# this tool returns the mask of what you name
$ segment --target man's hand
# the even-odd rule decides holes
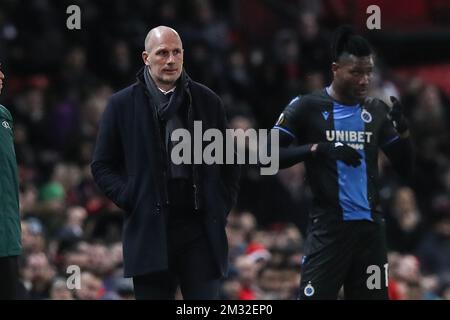
[[[327,157],[332,159],[339,160],[343,161],[344,163],[353,167],[358,167],[361,163],[361,156],[356,150],[349,146],[342,143],[338,142],[336,143],[320,143],[312,146],[311,151],[319,156]]]
[[[389,113],[389,117],[398,133],[402,135],[408,131],[408,123],[406,119],[403,114],[403,106],[400,101],[396,98],[392,96],[391,95],[390,99],[392,103],[391,111]]]

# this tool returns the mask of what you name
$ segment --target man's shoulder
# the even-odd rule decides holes
[[[1,116],[9,119],[10,120],[12,120],[12,116],[10,112],[7,108],[0,104],[0,114]]]
[[[205,85],[195,81],[191,79],[190,82],[190,88],[192,93],[194,94],[198,94],[209,97],[209,98],[216,99],[220,100],[220,97],[211,89]]]
[[[134,90],[138,87],[138,83],[136,82],[132,84],[112,94],[111,97],[112,100],[116,100],[120,101],[124,99],[128,99],[132,97]]]
[[[318,90],[304,95],[299,95],[290,100],[287,107],[289,109],[294,109],[298,111],[303,110],[303,111],[314,108],[319,107],[324,107],[332,103],[332,99],[322,90]]]
[[[303,100],[303,103],[308,104],[328,104],[333,103],[333,99],[326,93],[325,89],[320,89],[307,94],[301,96]]]

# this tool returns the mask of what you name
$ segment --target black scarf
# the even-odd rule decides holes
[[[144,77],[146,86],[150,93],[155,103],[158,114],[159,119],[166,122],[172,118],[183,104],[186,94],[185,90],[186,76],[184,70],[178,80],[177,85],[169,100],[168,98],[168,94],[166,95],[159,90],[151,77],[148,67],[145,67],[144,73]]]
[[[184,70],[179,78],[175,89],[170,98],[169,94],[165,95],[158,89],[150,74],[148,67],[145,67],[144,74],[145,83],[155,105],[158,117],[164,129],[164,140],[169,161],[170,174],[171,178],[190,178],[190,172],[186,165],[174,165],[170,159],[171,151],[173,147],[173,143],[170,138],[173,131],[180,128],[186,128],[187,118],[187,93],[185,89],[187,82],[187,76]]]

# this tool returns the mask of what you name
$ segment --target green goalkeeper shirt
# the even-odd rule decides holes
[[[19,195],[18,176],[16,159],[14,147],[13,134],[13,121],[10,112],[0,104],[0,257],[20,255],[22,251],[21,240],[21,232],[19,206]]]

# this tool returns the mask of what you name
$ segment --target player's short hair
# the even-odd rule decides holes
[[[342,55],[347,54],[351,54],[357,57],[362,57],[371,55],[373,51],[368,41],[363,37],[355,33],[352,27],[348,26],[341,26],[335,31],[333,39],[331,48],[333,61],[337,61]]]

